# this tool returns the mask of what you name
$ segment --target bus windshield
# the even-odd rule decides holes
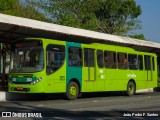
[[[20,72],[18,73],[22,72],[24,73],[25,72],[35,72],[43,70],[44,66],[44,54],[42,46],[36,46],[32,47],[25,47],[15,48],[11,53],[11,68],[10,72],[14,73],[15,72]]]

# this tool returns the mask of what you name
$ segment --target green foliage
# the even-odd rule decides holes
[[[37,9],[36,9],[34,0],[0,0],[0,13],[6,14],[10,15],[23,17],[33,19],[44,21],[49,21],[48,18]]]
[[[107,33],[121,35],[123,35],[128,32],[134,29],[136,29],[140,26],[139,25],[138,22],[140,21],[135,20],[141,13],[141,11],[140,6],[137,6],[134,0],[124,0],[122,3],[122,0],[104,0],[100,2],[100,7],[95,11],[97,18],[101,18],[99,20],[99,30],[104,32]],[[138,27],[136,28],[134,27]]]
[[[146,40],[146,37],[145,39],[144,34],[137,34],[133,35],[129,35],[129,37],[142,40]]]
[[[134,30],[139,29],[141,28],[140,23],[141,22],[136,19],[141,13],[141,8],[140,6],[136,4],[134,0],[53,0],[46,0],[41,7],[46,9],[45,10],[49,15],[53,23],[61,24],[63,25],[81,28],[97,31],[112,34],[120,35],[124,35],[130,31]],[[48,7],[43,7],[46,6]]]
[[[8,11],[13,10],[16,5],[19,1],[20,0],[0,0],[0,12],[4,12]],[[14,7],[14,5],[15,5],[15,6]]]
[[[0,0],[0,11],[1,13],[13,15],[18,16],[45,21],[63,25],[80,28],[96,31],[106,33],[125,36],[132,31],[137,29],[141,29],[141,24],[140,26],[141,21],[137,20],[137,16],[141,15],[141,8],[138,4],[137,6],[134,0]],[[134,37],[131,34],[130,37]],[[140,38],[142,37],[143,39],[143,36],[139,36]],[[139,35],[134,36],[135,37]]]
[[[96,30],[97,25],[98,21],[93,11],[92,12],[91,0],[89,4],[88,1],[78,0],[54,0],[54,2],[50,0],[47,1],[50,1],[46,3],[48,3],[48,9],[45,10],[50,13],[49,14],[49,15],[52,19],[53,23],[55,23],[68,26],[82,28],[92,30]],[[45,3],[44,7],[46,5]]]

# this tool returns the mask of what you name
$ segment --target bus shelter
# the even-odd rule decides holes
[[[2,90],[6,91],[7,85],[7,80],[6,75],[8,72],[9,66],[8,68],[9,60],[9,52],[7,48],[7,44],[17,39],[29,37],[35,37],[44,38],[55,39],[65,41],[75,42],[82,43],[104,43],[108,44],[125,46],[134,48],[134,49],[143,51],[152,52],[156,53],[158,56],[158,60],[160,60],[160,43],[150,42],[151,41],[140,40],[124,37],[107,34],[82,29],[70,27],[48,23],[30,19],[18,17],[2,14],[0,14],[0,59],[0,63],[1,71],[0,69],[1,74],[0,78],[0,88],[1,92]]]

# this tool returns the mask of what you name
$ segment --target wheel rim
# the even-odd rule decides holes
[[[76,96],[77,92],[77,88],[75,86],[71,86],[69,90],[70,95],[72,96]]]
[[[129,90],[128,90],[130,94],[133,94],[134,92],[134,87],[135,86],[131,85],[129,86]]]

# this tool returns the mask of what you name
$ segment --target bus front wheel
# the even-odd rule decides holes
[[[79,94],[79,88],[76,82],[71,81],[68,85],[67,90],[65,95],[67,99],[72,100],[78,99],[77,98]]]
[[[127,94],[129,96],[133,96],[135,93],[136,89],[135,84],[131,81],[129,81],[127,87],[126,95]]]

